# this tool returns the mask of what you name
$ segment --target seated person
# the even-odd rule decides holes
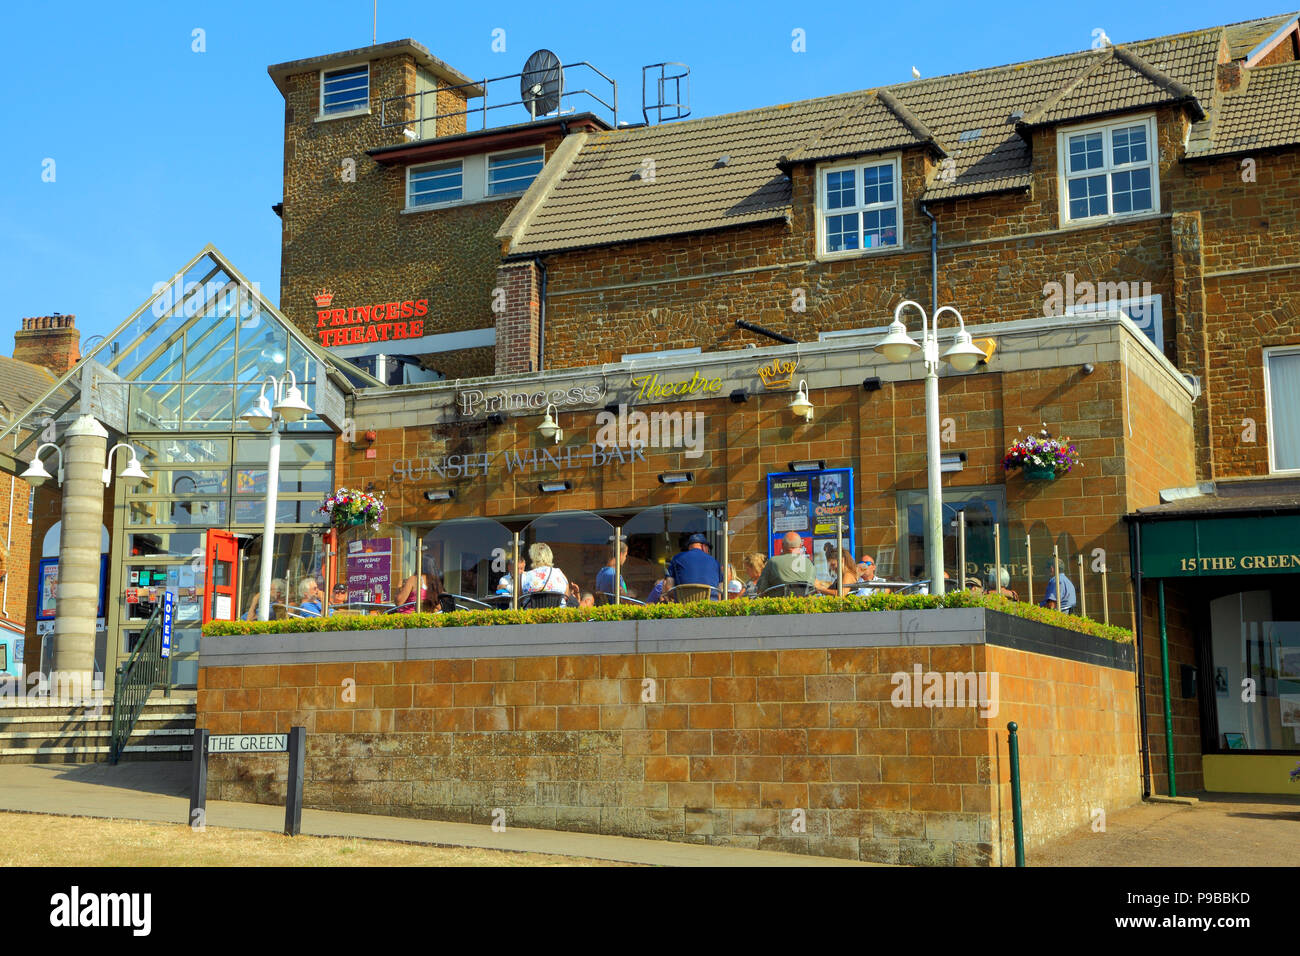
[[[394,604],[399,607],[408,604],[415,605],[401,613],[410,613],[416,610],[430,612],[438,610],[438,600],[443,590],[439,574],[432,556],[425,555],[423,561],[423,567],[421,573],[409,576],[394,596]]]
[[[728,563],[727,570],[727,596],[729,599],[743,596],[745,593],[745,585],[739,578],[736,572],[734,565]]]
[[[819,593],[830,595],[839,595],[836,580],[837,575],[841,578],[844,590],[846,594],[854,588],[858,581],[858,575],[856,569],[856,564],[850,551],[844,549],[838,557],[832,554],[828,559],[828,565],[831,580],[827,582],[815,581],[815,587]]]
[[[287,616],[285,602],[286,582],[282,579],[272,579],[269,586],[270,602],[270,619],[275,620],[283,619]],[[250,605],[244,617],[245,620],[257,620],[260,600],[260,592],[254,588]]]
[[[768,589],[778,585],[801,584],[808,585],[810,589],[815,586],[814,572],[812,560],[803,552],[803,540],[797,532],[786,532],[783,540],[784,552],[769,559],[763,569],[756,586],[760,596]]]
[[[745,596],[753,598],[757,595],[757,582],[767,562],[767,556],[760,552],[752,552],[747,555],[744,562],[746,573],[749,579],[745,588]]]
[[[598,571],[595,583],[596,591],[611,596],[615,594],[615,559],[611,556],[607,561],[605,566]],[[625,562],[628,554],[628,547],[626,542],[621,542],[619,551],[618,564],[620,569]],[[626,580],[620,573],[619,578],[622,594],[626,596],[629,592]]]
[[[513,583],[514,577],[508,569],[507,572],[501,576],[498,582],[495,593],[499,595],[510,595],[513,591]],[[522,554],[518,559],[517,565],[518,577],[522,580],[526,572],[526,559]]]
[[[566,595],[570,595],[570,582],[561,570],[553,566],[553,553],[548,544],[537,542],[529,547],[528,554],[533,566],[520,579],[521,594],[537,592],[558,592]]]
[[[666,600],[664,595],[667,578],[660,578],[652,588],[647,597],[647,603],[659,603]]]
[[[579,607],[595,607],[595,595],[591,592],[582,592],[579,599],[578,604]]]
[[[862,594],[868,594],[878,593],[878,589],[872,586],[876,578],[876,567],[873,556],[864,553],[857,562],[857,581],[855,585],[855,593]]]
[[[708,539],[703,533],[694,533],[688,539],[686,548],[675,556],[668,564],[664,589],[664,593],[671,595],[672,589],[678,585],[689,584],[707,585],[711,588],[710,597],[718,597],[723,581],[722,570],[716,560],[708,553]]]
[[[299,582],[298,588],[299,598],[298,605],[302,612],[309,616],[320,616],[322,608],[320,588],[314,577],[306,577]]]
[[[1060,610],[1065,613],[1072,613],[1076,603],[1076,596],[1075,587],[1065,573],[1060,574],[1061,595],[1059,601],[1056,592],[1055,563],[1048,559],[1044,566],[1044,570],[1047,576],[1047,585],[1041,606]]]
[[[330,607],[336,607],[343,606],[349,604],[347,587],[345,583],[340,582],[335,584],[332,590],[330,600]]]
[[[1016,601],[1019,600],[1017,592],[1009,588],[1010,582],[1010,574],[1006,567],[1002,567],[998,576],[1000,579],[995,587],[994,581],[994,575],[991,570],[987,579],[987,592],[999,594]]]

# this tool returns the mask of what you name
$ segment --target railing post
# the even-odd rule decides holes
[[[1017,732],[1019,728],[1014,721],[1007,724],[1011,783],[1016,867],[1025,867],[1023,821],[1023,811],[1021,799],[1019,752]]]
[[[1027,579],[1026,602],[1033,605],[1033,568],[1031,536],[1026,533],[1026,565]]]
[[[1083,554],[1081,553],[1077,556],[1078,564],[1078,592],[1080,615],[1085,618],[1088,616],[1087,609],[1085,571],[1085,562]]]

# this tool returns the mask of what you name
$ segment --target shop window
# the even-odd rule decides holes
[[[542,147],[516,152],[488,156],[487,191],[488,196],[509,194],[525,191],[541,171],[545,159]]]
[[[1211,646],[1211,675],[1207,675],[1214,697],[1220,750],[1300,751],[1300,622],[1274,620],[1274,593],[1266,589],[1233,593],[1210,602]]]
[[[1300,347],[1266,349],[1264,361],[1270,462],[1270,470],[1274,472],[1300,472]]]
[[[884,162],[830,166],[819,170],[817,204],[820,253],[828,256],[851,254],[901,246],[901,191],[899,187],[899,163],[897,158]]]
[[[1136,122],[1131,119],[1116,123],[1063,130],[1058,134],[1059,169],[1061,184],[1061,223],[1159,211],[1158,174],[1156,163],[1156,130],[1154,118],[1148,117]]]
[[[462,201],[464,194],[464,174],[462,162],[456,161],[408,168],[407,208],[418,208]]]
[[[367,63],[362,65],[322,72],[321,79],[321,116],[331,116],[362,111],[368,108],[369,100],[369,68]]]

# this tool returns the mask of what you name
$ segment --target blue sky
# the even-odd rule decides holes
[[[3,108],[4,135],[0,150],[0,352],[9,353],[20,316],[75,312],[84,338],[108,332],[205,244],[211,241],[278,303],[280,227],[270,207],[281,198],[283,102],[265,70],[271,64],[370,44],[372,0],[225,2],[67,2],[6,4],[0,43],[13,83]],[[412,37],[473,78],[516,73],[532,49],[550,47],[566,62],[588,60],[618,80],[626,118],[638,117],[641,65],[675,59],[690,64],[693,115],[702,116],[907,80],[913,64],[927,77],[1089,48],[1096,27],[1120,42],[1287,12],[1278,2],[1192,0],[1167,4],[1109,0],[1077,6],[1035,2],[840,3],[540,3],[442,4],[409,0],[379,0],[378,40]],[[492,51],[493,30],[505,30],[505,52]],[[791,50],[794,30],[804,31],[806,52]],[[194,30],[202,30],[206,52],[193,52]]]

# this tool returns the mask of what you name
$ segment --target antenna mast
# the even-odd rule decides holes
[[[372,46],[377,44],[377,8],[378,0],[373,0],[372,33]]]

